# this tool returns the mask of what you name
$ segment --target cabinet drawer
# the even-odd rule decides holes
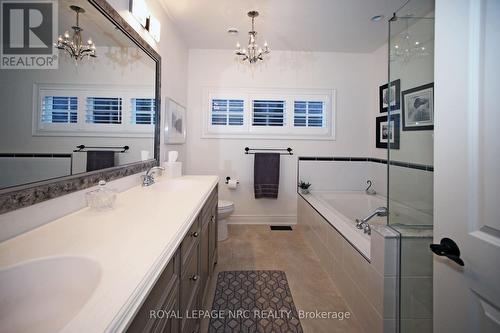
[[[202,221],[202,225],[206,224],[207,223],[211,220],[212,216],[216,215],[217,213],[218,193],[218,189],[216,186],[210,195],[202,209],[202,213],[201,215]],[[215,210],[215,215],[214,213]]]
[[[186,266],[187,260],[190,256],[193,249],[195,249],[197,244],[200,237],[200,229],[199,218],[196,218],[192,225],[188,231],[181,244],[181,256],[183,271]]]
[[[185,326],[183,326],[182,333],[199,333],[200,325],[200,320],[198,319],[189,319],[185,321]]]
[[[181,275],[180,290],[180,310],[183,315],[187,311],[193,296],[197,291],[198,286],[200,281],[198,259],[198,246],[193,252],[192,250],[190,257],[188,258],[186,266]]]
[[[163,307],[166,312],[161,319],[156,319],[154,328],[151,332],[158,333],[166,333],[168,332],[175,333],[179,331],[180,319],[176,318],[176,316],[172,316],[172,313],[178,312],[179,296],[179,282],[177,281],[172,291],[168,297]]]
[[[181,322],[181,331],[184,332],[188,331],[193,327],[192,323],[194,319],[185,318],[192,315],[192,310],[196,310],[199,309],[199,292],[200,280],[198,260],[198,246],[195,251],[192,251],[192,255],[189,257],[186,269],[181,276],[180,289],[180,312],[183,318]]]
[[[191,333],[198,332],[198,327],[200,323],[199,318],[193,318],[193,311],[199,309],[199,290],[197,285],[196,289],[197,289],[195,293],[193,293],[192,297],[189,304],[187,311],[183,313],[183,318],[181,321],[181,331],[184,333]],[[189,318],[188,318],[186,314],[189,314]]]
[[[127,330],[128,333],[145,332],[155,332],[155,329],[161,320],[150,316],[150,311],[155,310],[167,310],[168,303],[172,294],[178,294],[177,290],[179,285],[180,258],[178,250],[161,274],[158,280],[150,292]]]

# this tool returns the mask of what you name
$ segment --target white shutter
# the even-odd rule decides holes
[[[285,100],[253,100],[252,103],[253,107],[252,126],[278,126],[283,127],[285,123],[284,119],[285,115]]]
[[[93,124],[122,124],[122,98],[116,97],[87,97],[86,102],[86,122]]]
[[[48,124],[62,124],[77,123],[77,97],[65,96],[43,96],[42,103],[41,122]]]

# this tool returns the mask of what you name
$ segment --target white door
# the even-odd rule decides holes
[[[434,256],[434,332],[468,332],[500,332],[500,0],[436,0],[435,59],[435,149],[434,242],[438,243],[444,237],[454,240],[458,246],[465,265],[461,267],[445,257]]]

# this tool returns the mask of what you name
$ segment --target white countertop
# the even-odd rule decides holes
[[[102,272],[101,280],[90,298],[83,308],[64,328],[61,332],[119,332],[124,329],[157,279],[162,269],[173,255],[194,219],[218,181],[217,176],[185,176],[180,178],[170,179],[161,179],[155,184],[149,187],[136,186],[118,195],[115,208],[109,211],[97,212],[86,208],[66,216],[0,244],[0,269],[29,260],[46,257],[59,256],[77,256],[93,259],[100,265]]]

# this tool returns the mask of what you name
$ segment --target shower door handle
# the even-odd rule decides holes
[[[442,238],[439,244],[430,244],[430,248],[433,253],[439,256],[445,256],[459,265],[464,267],[464,263],[460,256],[460,251],[458,246],[452,239],[448,238]]]

